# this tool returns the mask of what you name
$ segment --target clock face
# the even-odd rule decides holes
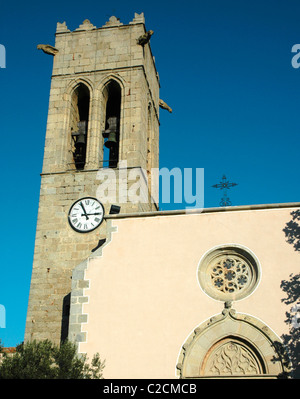
[[[102,204],[96,199],[91,197],[85,197],[77,201],[71,206],[68,217],[71,227],[76,231],[81,233],[85,233],[90,232],[97,228],[102,222],[104,217],[104,208]]]

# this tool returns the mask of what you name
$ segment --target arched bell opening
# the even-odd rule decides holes
[[[74,164],[77,170],[83,170],[86,162],[86,154],[88,135],[88,125],[90,102],[90,93],[88,88],[81,82],[75,89],[72,94],[71,99],[71,105],[70,124],[71,128],[72,150]]]
[[[106,85],[103,91],[104,102],[105,116],[105,129],[102,133],[104,139],[103,156],[103,160],[108,162],[108,167],[111,168],[115,168],[118,166],[119,156],[120,130],[121,99],[121,88],[119,84],[114,80],[110,80]],[[103,167],[107,166],[107,165],[103,164]]]

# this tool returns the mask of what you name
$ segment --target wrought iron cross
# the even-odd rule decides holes
[[[232,204],[228,196],[227,195],[227,189],[228,189],[237,185],[237,183],[232,183],[227,180],[225,175],[223,175],[222,180],[221,182],[212,186],[212,187],[222,189],[220,190],[224,190],[223,195],[219,204],[221,206],[231,206]]]

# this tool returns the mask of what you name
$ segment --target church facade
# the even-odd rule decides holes
[[[300,203],[215,208],[184,211],[158,211],[158,175],[151,172],[159,168],[159,107],[172,111],[159,97],[159,79],[150,45],[152,31],[146,31],[143,14],[135,14],[134,20],[124,26],[115,16],[99,29],[86,20],[72,33],[64,23],[57,26],[55,47],[43,45],[38,47],[54,57],[35,248],[25,339],[49,339],[58,343],[68,338],[77,344],[79,353],[87,353],[90,358],[97,352],[106,360],[104,378],[277,378],[289,372],[291,364],[281,338],[290,328],[285,321],[289,306],[283,302],[282,282],[298,271],[299,255],[287,241],[283,230],[295,211],[300,208]],[[143,201],[128,201],[130,190],[137,191],[129,176],[139,176],[139,193],[143,192]],[[124,190],[128,195],[124,201]]]
[[[91,354],[97,352],[106,359],[105,378],[226,378],[230,377],[275,378],[288,370],[288,362],[278,356],[278,352],[281,345],[281,335],[288,332],[285,314],[290,307],[282,302],[284,294],[280,287],[282,281],[289,280],[290,275],[297,272],[299,254],[286,241],[282,230],[291,218],[290,214],[298,205],[280,205],[208,209],[198,213],[188,214],[177,212],[155,212],[151,214],[111,215],[106,218],[109,233],[106,244],[73,270],[69,338],[79,344],[79,352]]]

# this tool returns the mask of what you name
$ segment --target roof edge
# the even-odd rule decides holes
[[[222,207],[217,207],[198,209],[193,209],[189,208],[185,209],[175,210],[159,211],[145,212],[129,213],[109,215],[105,215],[105,219],[113,219],[134,218],[145,217],[166,216],[198,214],[205,213],[228,212],[242,211],[257,210],[280,209],[287,208],[300,208],[300,202],[294,202],[290,203],[267,204],[247,205],[236,206]]]

